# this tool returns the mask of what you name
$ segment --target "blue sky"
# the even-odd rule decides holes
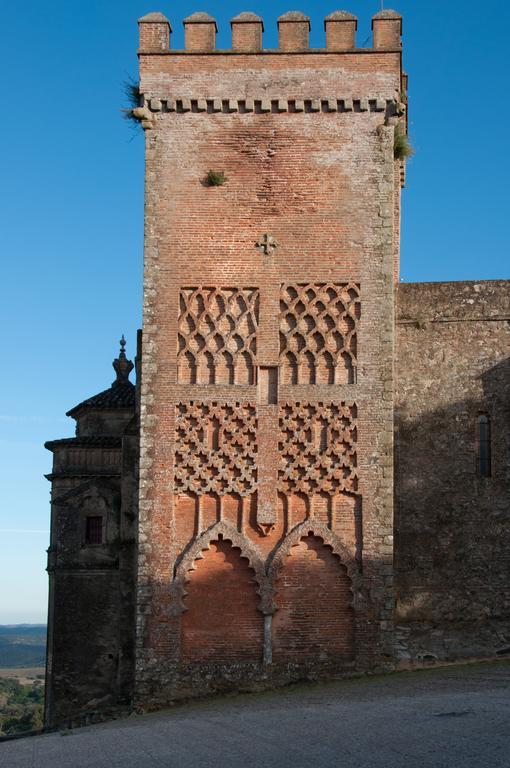
[[[141,313],[143,194],[143,138],[134,136],[118,111],[124,106],[123,80],[136,74],[137,18],[154,9],[165,12],[173,24],[172,47],[183,47],[182,18],[196,10],[207,10],[217,18],[220,29],[218,47],[230,47],[229,18],[243,10],[252,10],[265,17],[265,47],[276,45],[276,17],[295,7],[284,1],[239,3],[151,2],[128,0],[25,0],[22,11],[13,3],[3,4],[1,53],[4,89],[1,204],[1,282],[2,374],[0,412],[0,623],[45,621],[46,597],[45,550],[48,544],[49,484],[42,475],[50,471],[50,454],[42,448],[44,440],[72,435],[74,423],[63,415],[72,405],[110,385],[114,376],[111,364],[123,332],[132,355]],[[507,96],[509,4],[494,0],[480,4],[471,0],[402,0],[395,6],[404,16],[405,67],[409,74],[411,137],[417,153],[408,166],[402,242],[402,277],[405,281],[509,278],[508,211],[510,101]],[[316,0],[296,6],[312,17],[311,45],[323,47],[323,17],[340,6],[359,16],[358,45],[370,45],[370,17],[381,8],[380,0],[349,0],[343,6]]]

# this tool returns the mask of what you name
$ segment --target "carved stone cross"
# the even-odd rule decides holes
[[[270,234],[266,233],[256,242],[257,247],[262,249],[265,255],[270,255],[271,249],[275,249],[278,247],[278,243],[274,237]]]

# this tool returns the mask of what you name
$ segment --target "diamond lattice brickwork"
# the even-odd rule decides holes
[[[361,312],[360,287],[357,283],[289,284],[282,286],[280,298],[280,364],[283,382],[289,384],[347,384],[355,382],[357,362],[357,327]]]
[[[254,288],[228,288],[197,287],[181,289],[178,328],[178,382],[190,384],[255,384],[255,358],[257,350],[257,333],[259,306],[259,290]]]

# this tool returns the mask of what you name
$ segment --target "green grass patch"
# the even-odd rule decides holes
[[[223,171],[218,171],[210,169],[207,174],[207,182],[208,186],[221,186],[225,184],[228,180]]]
[[[414,154],[414,150],[406,134],[403,130],[400,124],[395,127],[394,138],[394,157],[398,160],[404,160],[410,157]]]

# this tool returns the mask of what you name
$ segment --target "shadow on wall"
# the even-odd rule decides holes
[[[485,655],[510,649],[510,358],[482,374],[483,398],[455,402],[412,420],[402,407],[396,414],[396,452],[395,570],[398,653],[405,659],[408,654],[444,658]],[[480,414],[488,415],[491,427],[491,456],[490,477],[482,476],[478,460],[477,427]]]
[[[309,520],[289,533],[292,543],[278,565],[277,547],[269,558],[265,581],[253,558],[225,536],[213,534],[187,571],[185,583],[151,583],[144,591],[144,624],[140,637],[136,701],[141,708],[157,708],[173,700],[224,690],[259,690],[300,680],[338,677],[352,671],[391,663],[391,647],[384,646],[379,613],[384,592],[384,574],[391,570],[391,562],[363,562],[363,583],[359,564],[352,558],[357,574],[351,579],[352,572],[328,543],[316,531],[318,525]]]
[[[351,661],[354,653],[354,627],[351,584],[346,568],[320,537],[306,534],[292,549],[274,583],[276,612],[271,620],[271,635],[272,657],[274,661],[340,658]],[[264,617],[259,610],[258,584],[254,570],[228,540],[220,539],[212,542],[188,576],[181,626],[181,662],[186,663],[246,661],[259,662],[264,655]]]

